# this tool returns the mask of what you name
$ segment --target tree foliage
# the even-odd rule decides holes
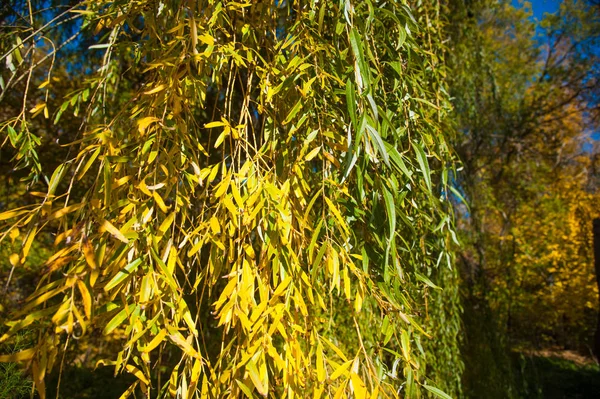
[[[478,1],[467,7],[457,2],[453,14],[459,23],[453,25],[453,49],[448,63],[455,74],[450,75],[459,132],[455,147],[465,169],[457,177],[457,185],[470,206],[460,211],[459,228],[464,246],[459,252],[465,302],[466,337],[467,375],[465,389],[475,396],[501,397],[517,394],[510,388],[510,348],[514,345],[528,348],[553,345],[581,350],[589,345],[598,303],[592,264],[591,222],[598,215],[597,170],[597,145],[590,137],[597,128],[598,98],[599,16],[597,8],[581,1],[564,1],[555,14],[546,14],[541,21],[534,20],[528,2],[517,7],[509,1],[492,2]],[[490,372],[483,374],[474,366],[482,362],[483,353],[494,353],[488,359]],[[496,394],[490,393],[491,386],[498,388]]]
[[[14,309],[3,342],[24,328],[36,331],[39,338],[33,347],[0,359],[29,363],[39,395],[44,398],[44,376],[55,366],[60,352],[74,340],[99,332],[118,342],[119,351],[98,362],[137,377],[124,396],[140,391],[158,397],[295,396],[416,397],[458,392],[461,364],[457,351],[459,309],[451,246],[454,237],[452,212],[448,197],[453,158],[448,141],[450,104],[446,89],[443,10],[439,3],[282,1],[235,2],[206,0],[102,1],[79,2],[13,1],[7,12],[13,21],[2,29],[1,48],[9,69],[2,72],[4,100],[20,101],[3,120],[4,149],[28,174],[27,204],[0,212],[4,239],[23,240],[20,249],[9,257],[14,268],[22,268],[31,256],[34,243],[52,235],[51,255],[44,261],[37,286],[22,306]],[[43,160],[38,154],[44,134],[56,141],[63,131],[71,131],[58,160]]]

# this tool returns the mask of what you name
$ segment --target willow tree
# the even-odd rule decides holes
[[[99,332],[119,343],[119,350],[100,362],[137,378],[123,397],[139,392],[158,397],[297,397],[417,397],[458,392],[461,367],[456,344],[459,311],[451,245],[454,237],[448,183],[453,157],[447,143],[449,106],[445,85],[443,26],[439,2],[425,2],[417,7],[394,1],[274,1],[236,2],[205,0],[115,1],[99,0],[78,3],[14,2],[15,26],[4,27],[2,47],[12,67],[2,72],[4,94],[18,89],[22,105],[0,125],[17,163],[28,171],[33,204],[0,212],[4,239],[23,240],[19,252],[10,256],[16,274],[31,255],[32,243],[54,233],[51,255],[40,268],[39,284],[23,305],[15,308],[1,341],[8,341],[21,329],[35,330],[38,338],[33,347],[0,359],[30,364],[37,391],[44,397],[44,378],[73,340]],[[45,117],[55,123],[47,135],[57,138],[64,116],[79,117],[80,125],[58,167],[48,171],[37,155],[35,121]],[[51,74],[60,67],[79,84],[54,109],[48,104],[62,93],[52,91],[60,80]],[[55,43],[57,37],[68,37],[60,26],[71,26],[71,45]]]

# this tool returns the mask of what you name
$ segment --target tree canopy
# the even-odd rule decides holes
[[[74,340],[95,339],[99,332],[116,342],[117,353],[102,354],[97,362],[136,377],[124,396],[140,391],[152,396],[204,397],[239,396],[397,396],[445,395],[459,390],[461,362],[458,353],[459,312],[451,243],[455,238],[449,191],[454,159],[449,144],[451,107],[444,78],[447,72],[440,3],[276,1],[277,2],[170,1],[11,2],[1,44],[10,68],[3,72],[3,95],[15,101],[2,122],[6,151],[26,175],[22,197],[1,214],[4,238],[23,243],[10,257],[13,269],[27,266],[33,242],[50,242],[38,282],[0,340],[7,341],[23,328],[37,331],[31,347],[1,359],[29,362],[39,396],[44,397],[45,378]],[[50,160],[42,156],[43,140],[60,145]]]

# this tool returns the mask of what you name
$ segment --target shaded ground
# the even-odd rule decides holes
[[[570,351],[540,351],[527,353],[514,354],[514,359],[521,371],[521,391],[519,396],[526,398],[565,399],[600,399],[600,368],[591,358],[587,358]]]

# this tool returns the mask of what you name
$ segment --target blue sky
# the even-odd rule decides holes
[[[532,10],[535,18],[541,20],[545,12],[552,13],[557,11],[561,3],[561,0],[532,0],[530,2],[532,6]]]
[[[513,6],[518,7],[522,7],[523,3],[526,1],[531,4],[531,6],[533,13],[533,17],[540,21],[543,17],[544,13],[553,13],[557,11],[562,1],[560,0],[512,0]]]

